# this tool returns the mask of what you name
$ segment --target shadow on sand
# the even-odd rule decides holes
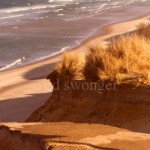
[[[59,147],[61,143],[63,149],[66,146],[73,146],[75,149],[79,147],[79,146],[83,148],[86,147],[94,149],[105,150],[118,150],[120,149],[104,147],[86,143],[82,142],[71,142],[62,140],[62,138],[64,138],[67,136],[59,135],[48,135],[29,133],[24,133],[23,131],[17,130],[10,130],[9,127],[4,126],[0,126],[0,132],[1,136],[0,138],[1,142],[0,145],[0,149],[12,149],[19,150],[23,148],[25,149],[32,150],[34,149],[39,150],[52,150],[53,148],[57,148],[58,145]],[[17,144],[14,144],[15,143]]]
[[[51,93],[38,93],[40,94],[35,94],[27,95],[26,97],[22,97],[14,99],[1,100],[0,103],[0,122],[24,122],[27,117],[36,109],[45,103],[46,100],[50,97]]]
[[[54,68],[56,64],[57,63],[53,63],[51,64],[43,65],[43,66],[35,68],[29,71],[23,75],[24,78],[29,80],[33,80],[46,79],[48,75]]]

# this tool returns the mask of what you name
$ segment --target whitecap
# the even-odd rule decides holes
[[[21,64],[22,60],[23,59],[18,59],[16,60],[12,63],[7,65],[4,67],[0,68],[0,71],[7,69],[18,64]]]
[[[12,18],[16,18],[24,16],[24,14],[19,14],[21,15],[14,15],[3,17],[0,18],[0,20],[8,19]]]
[[[64,6],[64,4],[60,5],[42,5],[28,6],[20,7],[6,8],[0,10],[0,13],[10,13],[19,12],[31,10],[44,9],[49,8],[53,8],[61,6]]]
[[[63,16],[65,14],[59,14],[56,16]]]
[[[46,56],[41,57],[36,59],[37,60],[41,60],[55,56],[63,53],[69,49],[70,47],[71,46],[67,46],[63,48],[59,51]]]

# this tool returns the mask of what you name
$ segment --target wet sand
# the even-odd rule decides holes
[[[44,104],[50,95],[50,92],[52,92],[52,85],[46,80],[46,76],[48,75],[53,68],[57,62],[61,60],[61,55],[57,56],[25,66],[5,71],[1,72],[0,73],[0,94],[1,92],[0,101],[0,121],[3,122],[22,122],[37,108],[43,104]],[[102,29],[103,30],[103,34],[102,35],[93,37],[87,40],[81,44],[82,45],[72,50],[76,52],[76,53],[80,53],[83,54],[87,51],[90,46],[99,44],[100,43],[103,47],[107,46],[108,42],[107,40],[117,35],[123,34],[129,32],[134,31],[139,23],[149,22],[150,15],[147,15],[134,20],[115,24],[107,26]]]

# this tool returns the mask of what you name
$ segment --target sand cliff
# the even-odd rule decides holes
[[[11,129],[8,127],[4,126],[0,126],[0,150],[42,150],[42,141],[39,140],[41,139],[34,136],[32,136],[28,134],[22,134],[20,130],[15,130]]]
[[[110,42],[109,46],[104,50],[101,46],[89,47],[89,51],[83,55],[76,55],[71,53],[65,54],[61,62],[57,64],[53,72],[48,75],[48,78],[54,87],[52,95],[44,105],[33,112],[31,116],[25,121],[30,122],[55,122],[68,121],[82,123],[96,123],[107,124],[115,126],[124,127],[125,124],[136,121],[138,127],[138,120],[142,120],[147,119],[147,123],[149,124],[149,118],[150,114],[149,110],[150,94],[150,66],[149,61],[150,53],[149,49],[150,43],[150,33],[149,35],[150,24],[143,24],[133,33],[120,36]]]
[[[149,124],[150,120],[148,119],[150,115],[150,110],[149,112],[150,107],[149,103],[150,99],[149,100],[150,94],[150,86],[137,87],[131,85],[126,84],[122,85],[114,85],[113,89],[109,90],[110,91],[105,90],[103,91],[99,89],[95,90],[84,90],[80,88],[74,91],[71,86],[69,90],[65,90],[65,85],[61,85],[59,90],[54,90],[51,97],[47,101],[43,106],[34,111],[30,117],[25,121],[30,122],[54,122],[69,121],[79,123],[98,123],[105,124],[122,127],[125,127],[126,125],[135,121],[137,122],[136,127],[140,126],[141,120],[147,119],[147,124]],[[75,81],[81,84],[85,84],[85,81]],[[138,123],[139,120],[139,125]]]

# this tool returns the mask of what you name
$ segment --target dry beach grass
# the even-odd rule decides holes
[[[150,26],[149,24],[147,25],[144,24],[139,26],[137,31],[133,33],[120,36],[111,40],[109,45],[107,49],[105,49],[98,45],[93,47],[90,47],[88,53],[84,56],[78,55],[71,52],[68,53],[64,55],[62,61],[58,63],[54,71],[58,75],[53,77],[55,78],[56,77],[61,79],[59,80],[68,80],[66,79],[73,80],[78,80],[82,79],[92,81],[112,81],[117,83],[121,83],[124,80],[126,76],[134,76],[138,78],[139,78],[139,83],[143,78],[143,83],[148,83],[149,81],[150,63],[149,64],[150,52],[150,38],[149,34]]]

